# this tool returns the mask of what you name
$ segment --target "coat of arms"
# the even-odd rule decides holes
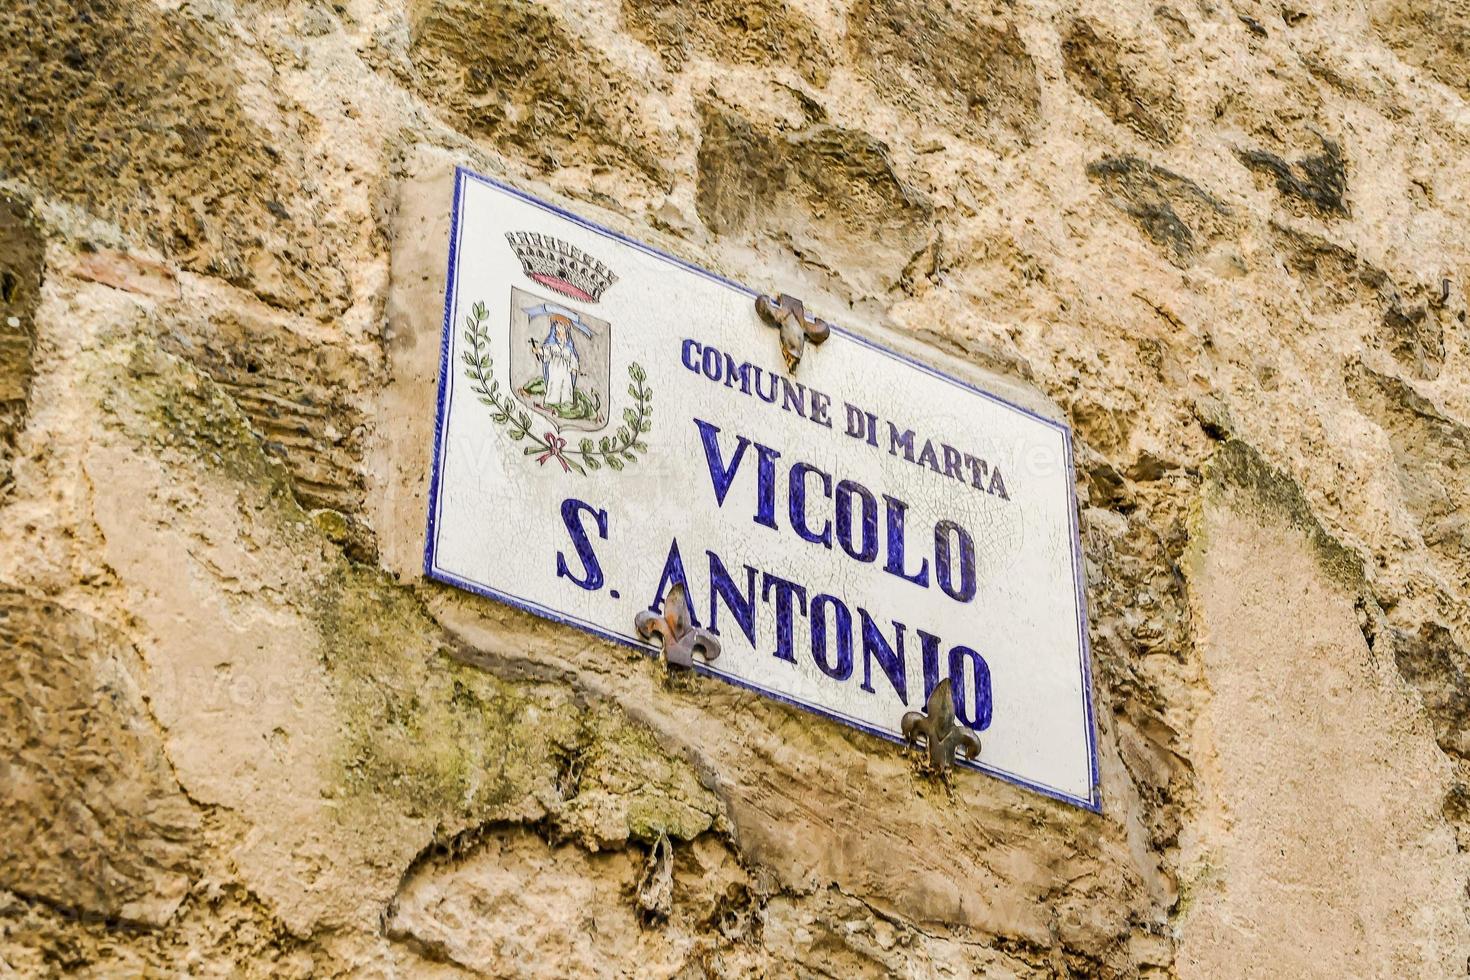
[[[607,399],[610,374],[611,324],[513,286],[511,293],[510,328],[510,364],[515,396],[530,409],[548,418],[557,429],[597,431],[607,426]]]
[[[482,302],[474,303],[464,325],[467,348],[461,353],[472,389],[513,441],[528,443],[523,452],[543,465],[554,460],[566,472],[586,473],[606,465],[618,471],[648,449],[641,437],[651,430],[652,404],[644,370],[637,363],[629,364],[628,402],[621,412],[622,425],[609,435],[585,436],[572,448],[563,432],[595,433],[608,428],[613,410],[611,384],[612,324],[577,306],[596,303],[618,277],[602,263],[573,246],[552,237],[530,232],[506,233],[527,277],[566,299],[554,299],[512,286],[507,336],[509,376],[503,389],[494,371],[492,352],[497,343],[489,328],[489,311]],[[542,417],[546,428],[539,436],[530,412]]]

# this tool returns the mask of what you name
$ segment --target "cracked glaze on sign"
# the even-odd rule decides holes
[[[985,753],[971,765],[1081,806],[1099,806],[1068,428],[838,329],[798,380],[787,373],[757,318],[749,290],[461,169],[457,177],[435,466],[426,561],[428,575],[628,644],[643,645],[629,630],[635,611],[658,608],[671,587],[686,584],[693,623],[719,636],[723,657],[696,669],[893,740],[901,740],[901,718],[950,678],[959,723],[984,734]],[[506,245],[535,239],[541,251],[528,266],[526,249]]]

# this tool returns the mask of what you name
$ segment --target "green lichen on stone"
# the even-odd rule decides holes
[[[272,506],[289,529],[295,530],[306,518],[293,493],[289,474],[282,462],[267,455],[247,416],[218,384],[186,362],[163,351],[142,339],[105,341],[96,355],[103,359],[97,377],[101,390],[99,405],[105,421],[119,425],[132,439],[156,452],[183,455],[230,481],[256,488],[256,503]]]
[[[334,683],[343,727],[340,781],[349,797],[384,796],[398,800],[410,815],[482,819],[541,819],[549,801],[555,801],[560,758],[578,737],[576,715],[569,693],[557,686],[509,682],[451,660],[444,650],[442,633],[413,594],[379,573],[343,563],[328,579],[315,606],[322,660]]]
[[[1233,438],[1226,441],[1207,464],[1205,472],[1207,489],[1225,494],[1233,503],[1250,511],[1271,514],[1285,519],[1289,525],[1305,534],[1321,566],[1335,580],[1353,590],[1361,588],[1365,582],[1362,561],[1358,554],[1340,542],[1322,526],[1298,485],[1285,473],[1271,466],[1256,449],[1243,441]]]
[[[1224,882],[1224,873],[1219,864],[1220,858],[1219,853],[1211,851],[1204,854],[1195,867],[1181,876],[1177,900],[1172,912],[1173,917],[1177,922],[1187,917],[1202,895],[1220,889]]]
[[[311,512],[311,518],[316,528],[329,540],[335,544],[341,545],[346,543],[349,539],[352,531],[351,524],[347,517],[336,510],[321,508]]]
[[[561,683],[503,679],[454,659],[443,642],[442,633],[413,593],[381,574],[344,563],[322,590],[316,609],[323,661],[336,686],[338,709],[344,725],[342,762],[338,779],[346,798],[364,801],[386,798],[397,800],[411,816],[427,816],[453,824],[492,820],[540,822],[594,850],[621,847],[630,839],[652,842],[662,834],[687,841],[717,826],[724,809],[687,763],[663,750],[652,733],[611,704],[584,704],[571,687]]]
[[[671,839],[690,840],[707,831],[720,828],[723,809],[716,796],[703,786],[690,765],[664,751],[650,730],[629,720],[621,710],[602,705],[589,708],[583,718],[582,745],[577,757],[579,772],[576,793],[559,812],[557,822],[565,832],[593,848],[619,846],[630,838],[650,843],[666,833]]]

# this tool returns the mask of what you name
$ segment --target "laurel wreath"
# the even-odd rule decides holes
[[[528,441],[523,451],[526,456],[541,454],[541,462],[553,457],[564,464],[564,469],[584,475],[605,465],[616,471],[638,460],[648,449],[642,438],[652,427],[652,392],[646,383],[646,372],[636,361],[628,366],[630,382],[627,390],[634,404],[623,412],[624,423],[612,436],[603,436],[595,443],[591,437],[582,438],[576,450],[565,449],[563,440],[538,436],[532,431],[533,419],[509,397],[501,393],[498,382],[492,377],[493,362],[488,350],[490,335],[487,327],[488,311],[482,302],[475,302],[465,320],[465,340],[469,347],[462,355],[472,390],[490,410],[492,421],[504,428],[512,442]]]

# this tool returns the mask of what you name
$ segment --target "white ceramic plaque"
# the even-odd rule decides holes
[[[756,314],[752,290],[463,169],[456,177],[426,562],[428,576],[617,641],[654,650],[635,633],[634,618],[682,581],[698,625],[718,636],[720,655],[694,669],[885,738],[901,741],[899,720],[949,677],[960,723],[979,733],[983,751],[966,765],[1093,810],[1100,806],[1069,428],[839,328],[788,374],[777,336]]]

